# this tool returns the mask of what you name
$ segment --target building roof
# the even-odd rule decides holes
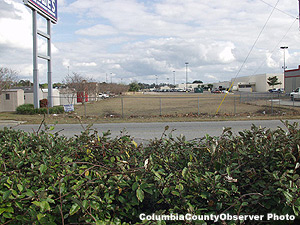
[[[15,89],[20,89],[24,91],[24,93],[33,93],[33,86],[28,87],[30,86],[25,87],[27,86],[23,87],[13,87],[10,89],[17,90]]]

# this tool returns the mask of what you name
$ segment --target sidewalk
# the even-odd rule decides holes
[[[17,125],[25,123],[27,121],[21,121],[7,120],[0,120],[0,125]]]

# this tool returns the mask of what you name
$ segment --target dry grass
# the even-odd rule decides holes
[[[143,116],[145,117],[163,115],[177,115],[193,113],[194,114],[198,114],[198,100],[199,102],[199,114],[204,115],[215,115],[216,112],[224,96],[223,94],[171,94],[152,95],[146,95],[127,96],[123,97],[123,113],[124,117],[130,117]],[[86,107],[87,116],[98,116],[103,117],[112,115],[113,116],[118,117],[122,115],[122,99],[120,98],[116,98],[87,104]],[[261,109],[261,107],[247,104],[240,104],[238,96],[236,96],[229,94],[219,110],[219,114],[230,114],[253,113]],[[81,105],[76,106],[76,110],[79,115],[84,115],[84,107]]]
[[[86,118],[83,105],[75,105],[75,113],[54,116],[52,115],[46,116],[46,123],[79,123],[79,119],[84,123],[124,122],[154,122],[187,121],[201,121],[224,120],[238,120],[261,119],[293,119],[300,118],[299,108],[294,108],[279,106],[273,107],[274,114],[271,116],[270,106],[266,106],[262,101],[258,105],[241,103],[238,95],[228,94],[217,115],[216,111],[225,94],[213,94],[207,93],[203,94],[185,93],[182,94],[176,93],[156,94],[139,94],[128,96],[123,96],[123,112],[124,118],[122,118],[122,97],[117,97],[86,104]],[[43,120],[43,115],[20,115],[13,113],[0,113],[0,120],[10,120],[27,121],[27,123],[39,123]],[[198,110],[198,99],[199,101],[199,113]]]

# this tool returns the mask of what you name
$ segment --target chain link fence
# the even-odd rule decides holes
[[[90,117],[113,118],[128,118],[167,117],[212,117],[216,115],[216,111],[223,99],[225,94],[199,93],[193,93],[173,94],[169,93],[163,94],[142,94],[138,93],[133,95],[123,95],[106,98],[94,97],[75,98],[57,97],[53,96],[53,99],[58,98],[63,102],[65,106],[70,105],[74,106],[74,113],[79,116]],[[288,95],[277,93],[247,93],[237,92],[228,94],[218,113],[225,116],[231,116],[257,114],[273,114],[277,112],[279,107],[283,111],[288,112],[290,108],[296,109],[300,102],[292,102]]]
[[[284,93],[241,93],[243,92],[239,93],[240,97],[240,102],[242,103],[246,103],[265,107],[267,111],[271,110],[271,113],[274,113],[274,110],[280,108],[284,109],[288,109],[288,108],[296,110],[299,109],[296,107],[300,107],[300,101],[296,101],[295,99],[291,99],[289,95]]]

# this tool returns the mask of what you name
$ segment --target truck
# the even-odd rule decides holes
[[[300,98],[300,87],[296,88],[295,90],[292,90],[294,91],[290,93],[290,97],[292,101],[295,100],[299,100]]]

